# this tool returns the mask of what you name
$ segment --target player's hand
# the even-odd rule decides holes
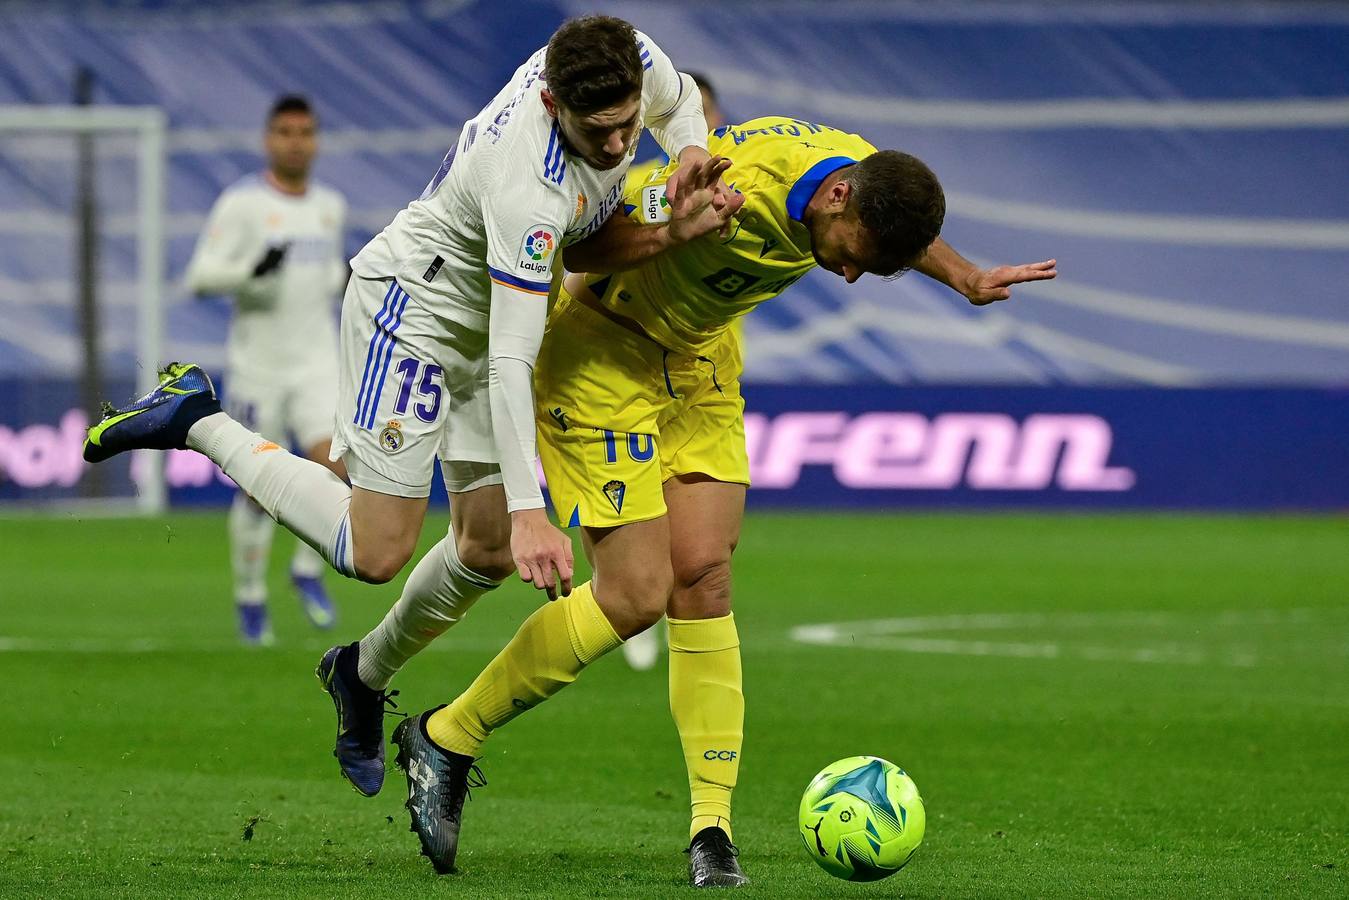
[[[518,511],[512,514],[511,552],[520,578],[537,589],[544,590],[550,600],[555,600],[559,594],[566,597],[571,592],[574,566],[572,544],[570,537],[552,525],[543,508]]]
[[[278,245],[269,246],[266,253],[258,262],[252,272],[252,277],[260,278],[280,268],[289,248],[288,242]]]
[[[731,160],[722,157],[708,156],[703,161],[696,163],[683,162],[667,182],[666,197],[670,204],[671,220],[668,227],[671,240],[674,244],[683,244],[713,232],[727,235],[733,219],[743,205],[745,196],[728,188],[720,177],[731,165]],[[687,152],[681,159],[688,157]]]
[[[1009,298],[1011,294],[1010,286],[1021,283],[1053,279],[1057,276],[1056,260],[1051,259],[1037,263],[1012,266],[1002,266],[973,271],[969,276],[962,292],[972,305],[981,306]]]

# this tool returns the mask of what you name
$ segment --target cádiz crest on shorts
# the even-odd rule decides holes
[[[401,429],[401,423],[397,420],[389,420],[385,428],[380,432],[379,439],[380,446],[385,452],[392,453],[396,452],[403,446],[404,438]]]
[[[616,479],[609,481],[603,485],[602,490],[614,508],[616,513],[620,514],[624,500],[626,487],[624,482]]]

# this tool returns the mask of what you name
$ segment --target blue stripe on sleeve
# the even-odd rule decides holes
[[[549,293],[550,283],[527,280],[495,268],[488,265],[488,273],[493,280],[509,286],[536,293]]]

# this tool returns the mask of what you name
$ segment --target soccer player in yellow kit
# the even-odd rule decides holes
[[[667,643],[665,631],[658,622],[650,628],[626,640],[621,648],[624,659],[633,670],[644,671],[654,668],[660,658],[661,650]],[[687,71],[688,75],[693,79],[700,92],[704,116],[709,131],[714,131],[727,123],[713,84],[705,75],[695,71]],[[669,159],[662,154],[656,158],[630,166],[627,177],[627,186],[646,184],[658,172],[667,166]],[[743,319],[737,318],[731,327],[741,336]]]
[[[670,702],[689,772],[692,800],[689,875],[695,887],[744,884],[731,836],[730,801],[740,763],[744,706],[738,638],[731,609],[731,556],[738,539],[749,477],[739,385],[742,353],[731,324],[758,304],[777,296],[818,264],[853,283],[866,272],[888,276],[912,267],[949,285],[978,306],[1008,297],[1013,284],[1055,277],[1054,261],[980,270],[938,238],[945,211],[943,189],[929,168],[911,155],[876,149],[857,135],[791,118],[769,117],[715,130],[708,151],[732,160],[724,179],[745,198],[730,234],[706,236],[617,275],[599,274],[624,268],[624,256],[664,219],[665,169],[627,190],[625,216],[615,215],[594,238],[568,248],[567,268],[592,274],[568,276],[552,314],[534,376],[541,457],[557,513],[569,526],[579,526],[595,578],[537,612],[459,699],[426,722],[431,739],[457,753],[476,756],[491,731],[573,682],[581,669],[668,613]]]

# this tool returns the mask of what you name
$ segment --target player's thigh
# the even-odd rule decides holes
[[[687,474],[673,477],[665,482],[664,488],[670,523],[671,561],[674,580],[674,588],[669,608],[670,617],[680,619],[705,618],[725,615],[731,610],[731,561],[740,536],[743,521],[746,485],[723,482],[702,474]]]
[[[450,502],[452,530],[458,557],[465,567],[492,580],[503,580],[514,571],[510,547],[511,524],[499,464],[471,461],[443,461],[441,467]]]
[[[384,583],[395,577],[411,557],[415,550],[427,509],[428,498],[394,496],[353,485],[350,515],[353,553],[358,574],[363,580]]]
[[[672,408],[659,424],[661,436],[661,466],[666,478],[687,475],[702,475],[721,482],[745,486],[749,485],[749,464],[746,444],[743,411],[744,405],[737,381],[713,382],[709,368],[700,364],[707,380],[682,392],[680,405]]]
[[[436,452],[442,440],[447,417],[444,326],[424,303],[406,293],[394,279],[350,279],[342,313],[337,401],[332,423],[332,455],[343,460],[353,486],[376,494],[425,501],[429,494]]]
[[[598,528],[588,527],[583,530],[583,539],[594,569],[592,586],[597,602],[619,635],[625,639],[644,630],[657,621],[665,611],[673,584],[670,562],[670,530],[668,517],[660,517],[613,527]]]
[[[664,393],[660,349],[579,305],[560,306],[551,319],[548,335],[536,367],[535,386],[540,455],[554,506],[566,526],[611,527],[658,518],[665,512],[656,421],[662,407],[673,399]]]

